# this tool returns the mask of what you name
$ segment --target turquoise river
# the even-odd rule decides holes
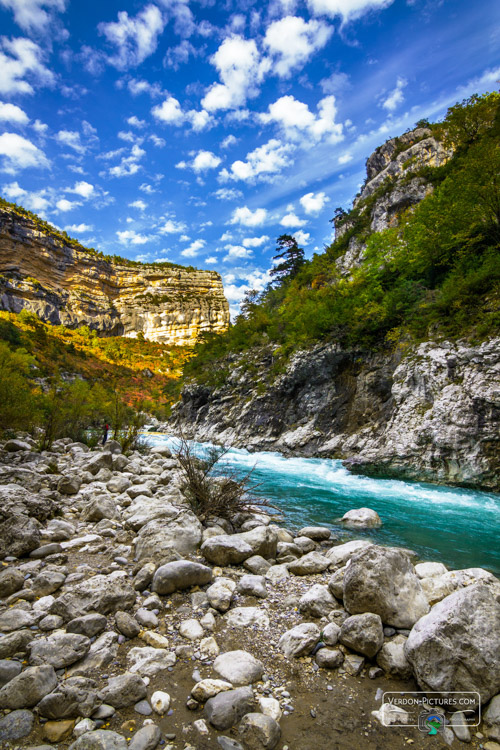
[[[453,568],[483,567],[500,576],[500,496],[495,494],[428,484],[391,480],[374,479],[355,475],[347,471],[338,460],[294,457],[288,458],[274,452],[254,452],[233,448],[222,459],[222,469],[228,465],[242,476],[255,466],[251,481],[259,485],[254,493],[267,498],[282,512],[286,526],[297,530],[306,525],[326,525],[342,539],[365,537],[379,544],[408,547],[417,552],[421,560],[440,561]],[[337,521],[349,509],[367,506],[377,511],[384,523],[380,529],[351,532],[345,531]],[[167,444],[175,448],[177,443],[173,437],[156,434],[144,436],[149,445]],[[204,451],[204,444],[195,444],[200,451]]]

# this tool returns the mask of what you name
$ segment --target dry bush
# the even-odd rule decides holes
[[[251,493],[258,485],[252,482],[251,478],[255,467],[242,477],[238,477],[236,472],[229,468],[225,469],[223,474],[214,474],[217,465],[228,451],[228,448],[210,447],[204,456],[197,456],[189,442],[182,437],[180,446],[175,455],[184,474],[185,480],[181,486],[181,490],[195,514],[203,521],[212,516],[224,518],[230,521],[239,513],[249,514],[274,508],[267,500],[255,496]]]

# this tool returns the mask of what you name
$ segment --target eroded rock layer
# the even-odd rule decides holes
[[[0,212],[0,309],[18,313],[24,308],[36,313],[42,320],[74,328],[86,325],[104,335],[135,337],[140,331],[150,340],[180,345],[194,344],[202,332],[222,332],[228,327],[229,313],[220,275],[213,271],[204,271],[168,265],[130,264],[108,261],[63,241],[59,238],[39,229],[34,221],[3,208]]]

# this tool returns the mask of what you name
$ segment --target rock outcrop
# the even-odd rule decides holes
[[[168,264],[142,264],[103,258],[63,239],[60,235],[40,229],[34,220],[0,206],[0,309],[17,313],[24,309],[34,312],[44,321],[73,328],[87,325],[101,335],[136,337],[140,331],[150,340],[179,345],[192,345],[203,332],[223,332],[229,324],[229,311],[220,276],[216,271],[205,271]]]
[[[351,471],[377,476],[436,482],[496,490],[500,488],[500,465],[498,448],[500,391],[498,383],[498,339],[476,345],[460,342],[426,342],[402,352],[364,356],[362,352],[344,351],[335,345],[320,346],[292,355],[285,372],[272,382],[268,382],[272,351],[254,352],[252,380],[246,375],[245,364],[235,357],[225,384],[217,389],[195,384],[186,385],[180,402],[174,410],[171,426],[181,426],[185,434],[203,440],[262,450],[278,450],[286,454],[343,458]]]

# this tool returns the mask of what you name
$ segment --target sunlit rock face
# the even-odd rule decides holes
[[[193,345],[204,332],[223,332],[229,325],[229,310],[220,275],[216,272],[164,265],[128,265],[124,262],[110,262],[63,241],[40,228],[30,219],[0,208],[0,309],[18,313],[25,308],[37,314],[42,320],[72,328],[87,325],[102,335],[136,337],[141,331],[149,340],[178,345]]]

